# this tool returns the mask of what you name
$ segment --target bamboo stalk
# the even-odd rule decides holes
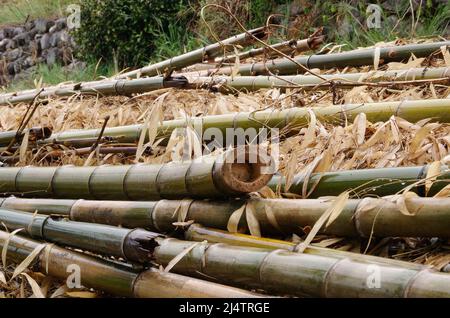
[[[189,241],[196,241],[201,242],[206,241],[210,243],[221,243],[229,245],[246,247],[259,248],[270,250],[275,250],[280,249],[293,252],[297,252],[298,244],[281,240],[236,233],[205,227],[199,224],[191,224],[184,234],[185,239]],[[313,243],[306,248],[303,253],[340,259],[346,258],[357,261],[370,262],[374,264],[381,264],[396,265],[401,267],[405,267],[413,269],[422,269],[423,265],[419,264],[381,257],[356,253],[317,246]]]
[[[31,212],[37,211],[42,214],[60,214],[74,221],[90,222],[134,228],[138,227],[162,233],[172,233],[177,227],[177,222],[193,221],[202,225],[219,229],[226,229],[231,215],[246,203],[252,205],[255,217],[264,235],[302,233],[301,229],[307,226],[313,226],[320,217],[334,202],[324,199],[262,199],[219,201],[194,200],[163,200],[155,202],[111,201],[20,199],[12,197],[0,202],[1,208],[14,209]],[[450,238],[450,198],[410,198],[406,200],[406,206],[413,216],[403,214],[395,200],[387,198],[350,199],[346,204],[340,214],[332,224],[320,231],[324,234],[351,237],[435,237]],[[239,228],[245,230],[248,226],[243,216],[239,223]],[[272,216],[270,219],[269,210]]]
[[[245,46],[251,44],[255,41],[253,37],[254,36],[260,39],[264,39],[267,35],[266,27],[261,27],[256,29],[250,30],[248,32],[236,35],[232,37],[221,41],[172,58],[126,73],[121,74],[115,77],[118,79],[131,78],[141,76],[155,76],[167,72],[171,72],[174,70],[179,70],[183,68],[218,56],[224,52],[227,46],[238,45]]]
[[[272,175],[265,169],[271,164],[270,158],[254,148],[238,148],[226,152],[216,157],[210,156],[201,157],[188,162],[147,165],[96,166],[82,167],[67,166],[55,167],[10,167],[0,169],[0,192],[6,193],[19,194],[23,196],[65,198],[78,198],[106,200],[122,199],[127,200],[152,200],[164,198],[172,199],[188,197],[214,197],[237,196],[258,190],[267,184]]]
[[[306,51],[315,49],[322,44],[325,36],[314,36],[307,39],[299,40],[292,40],[280,42],[270,46],[270,48],[265,47],[253,49],[241,53],[218,58],[215,59],[215,63],[227,63],[234,62],[237,56],[241,62],[242,61],[248,58],[253,57],[264,55],[268,55],[269,58],[273,58],[280,55],[277,52],[270,49],[271,48],[275,49],[289,55],[295,54]]]
[[[206,77],[194,77],[189,80],[190,85],[200,88],[205,88],[213,86],[220,86],[219,89],[225,92],[236,90],[245,90],[252,91],[269,88],[301,88],[305,89],[316,88],[317,86],[328,87],[332,84],[328,81],[333,81],[333,85],[340,87],[352,86],[356,83],[364,81],[365,82],[384,84],[393,84],[410,81],[433,80],[441,80],[448,83],[450,76],[450,67],[440,67],[438,68],[414,68],[403,70],[374,71],[363,73],[351,73],[341,74],[321,75],[325,81],[315,76],[309,75],[265,76],[238,76],[232,77],[228,76]]]
[[[30,265],[33,269],[61,280],[66,280],[69,274],[68,270],[69,266],[75,264],[80,268],[80,279],[83,286],[103,291],[116,296],[146,298],[155,297],[159,298],[188,297],[223,297],[227,298],[246,297],[259,297],[259,295],[239,289],[167,272],[163,272],[152,268],[140,273],[133,272],[126,266],[59,247],[52,244],[47,244],[16,236],[11,237],[8,245],[7,258],[19,263],[23,261],[27,256],[41,244],[46,244],[46,248],[44,248]],[[5,242],[9,237],[8,233],[0,231],[0,247],[4,247]]]
[[[398,116],[408,121],[415,122],[425,118],[431,118],[435,121],[444,122],[450,122],[450,99],[430,99],[426,100],[412,100],[358,104],[336,105],[325,107],[314,107],[310,108],[319,120],[336,124],[347,121],[351,121],[360,113],[365,113],[368,120],[373,122],[386,121],[393,115]],[[186,127],[195,123],[194,127],[199,128],[200,138],[208,128],[218,128],[224,135],[224,141],[227,134],[227,129],[248,128],[275,128],[289,130],[289,134],[294,134],[307,124],[310,116],[307,108],[292,108],[283,110],[266,110],[255,112],[246,112],[207,116],[199,118],[164,121],[158,128],[157,138],[169,138],[174,129]],[[143,126],[138,124],[136,125],[112,127],[105,129],[104,136],[116,138],[119,143],[130,143],[139,140]],[[89,129],[55,133],[44,142],[50,143],[55,141],[60,142],[72,139],[94,138],[99,136],[100,129]]]
[[[403,262],[405,266],[400,266],[397,260],[391,263],[387,259],[379,263],[373,263],[369,260],[360,259],[344,258],[335,258],[330,256],[291,252],[284,250],[271,250],[222,244],[202,244],[194,248],[172,268],[174,272],[195,276],[200,274],[234,286],[243,286],[259,288],[283,295],[325,297],[450,297],[450,275],[433,271],[428,266],[413,265]],[[187,248],[192,246],[192,242],[169,239],[159,239],[159,246],[155,248],[154,255],[155,261],[164,265]]]
[[[256,63],[240,65],[239,70],[239,75],[266,75],[272,73],[281,75],[303,73],[303,71],[296,63],[300,64],[309,69],[319,68],[324,69],[348,67],[355,67],[367,65],[373,65],[375,58],[376,48],[370,48],[368,49],[360,49],[341,53],[319,54],[294,58],[295,63],[287,59],[279,59]],[[379,57],[380,65],[392,62],[399,62],[404,60],[410,58],[412,54],[417,57],[427,57],[434,52],[439,50],[442,46],[446,47],[450,46],[450,41],[438,42],[385,47],[379,48]],[[220,74],[232,74],[233,67],[224,67],[218,70],[213,69],[205,73],[209,73]]]
[[[0,219],[6,226],[9,230],[24,229],[23,233],[25,233],[32,238],[51,242],[66,246],[87,250],[104,255],[120,257],[129,261],[141,263],[149,263],[148,254],[155,244],[155,238],[160,234],[139,229],[132,230],[118,227],[98,224],[69,221],[61,217],[49,216],[16,211],[12,210],[0,209]]]
[[[13,105],[21,103],[28,103],[36,99],[37,95],[39,99],[43,99],[54,96],[71,96],[75,94],[100,96],[113,95],[128,95],[146,92],[169,87],[174,87],[179,88],[188,85],[186,78],[182,77],[169,77],[171,78],[156,77],[127,80],[116,79],[86,82],[66,85],[49,87],[41,89],[32,90],[0,95],[0,105]]]
[[[24,136],[27,129],[29,132],[29,138],[31,141],[35,141],[41,139],[45,139],[50,137],[52,133],[51,129],[47,127],[35,127],[33,128],[25,129],[21,134],[17,135],[19,131],[13,130],[15,131],[10,131],[0,132],[0,147],[4,147],[9,145],[11,141],[15,139],[16,137],[16,143],[20,143]]]
[[[308,198],[315,198],[323,196],[331,196],[338,195],[346,190],[351,190],[351,194],[354,194],[360,197],[369,196],[383,196],[398,193],[406,187],[419,182],[419,184],[411,188],[411,191],[418,193],[421,196],[425,196],[425,184],[424,180],[427,174],[428,165],[420,166],[369,169],[349,170],[319,173],[312,174],[308,182],[307,191],[313,190]],[[304,184],[304,178],[301,174],[294,176],[292,184],[286,192],[285,186],[285,178],[279,175],[274,175],[268,185],[274,191],[280,190],[281,193],[292,193],[301,195]],[[442,165],[439,176],[428,192],[428,196],[433,196],[448,184],[450,179],[450,168],[446,165]]]

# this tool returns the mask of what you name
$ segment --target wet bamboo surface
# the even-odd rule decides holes
[[[323,297],[450,297],[450,275],[434,271],[428,267],[404,262],[404,266],[399,266],[398,261],[393,261],[390,265],[388,258],[381,263],[373,263],[363,259],[339,258],[303,253],[296,253],[279,249],[275,250],[219,244],[198,243],[192,247],[193,242],[170,239],[159,239],[159,245],[154,252],[154,260],[164,265],[187,248],[192,248],[173,268],[174,272],[196,276],[202,274],[230,285],[260,288],[281,295]]]
[[[430,118],[434,121],[446,123],[450,122],[450,99],[428,99],[426,100],[411,100],[358,104],[335,105],[323,107],[301,108],[293,108],[282,110],[265,110],[253,112],[245,112],[206,116],[187,119],[180,119],[165,121],[158,127],[157,139],[162,138],[168,139],[175,128],[184,128],[191,125],[202,135],[207,129],[219,130],[223,135],[227,137],[227,129],[270,128],[284,129],[287,136],[297,133],[303,127],[308,125],[310,115],[309,111],[313,111],[318,120],[334,124],[341,124],[347,121],[353,121],[358,114],[365,113],[367,120],[372,122],[387,121],[393,115],[400,117],[411,122],[416,122],[422,119]],[[104,130],[103,136],[116,138],[116,142],[125,143],[137,142],[142,132],[142,125],[136,125],[109,127]],[[95,138],[100,134],[101,129],[94,129],[67,131],[55,133],[44,142],[61,142],[72,139]]]
[[[235,77],[225,76],[203,77],[193,77],[189,81],[190,84],[200,88],[207,88],[213,85],[220,85],[220,90],[226,92],[228,91],[239,90],[253,91],[261,89],[274,88],[316,88],[320,86],[328,87],[332,85],[339,87],[353,87],[354,84],[359,82],[380,83],[399,83],[411,81],[432,80],[441,80],[445,83],[450,80],[450,67],[439,67],[437,68],[415,68],[400,70],[374,71],[363,73],[356,73],[334,74],[329,75],[325,74],[321,75],[325,80],[312,75],[262,76],[239,76]]]
[[[144,78],[128,80],[118,79],[94,81],[42,88],[43,89],[28,90],[19,92],[0,95],[0,105],[13,105],[21,103],[29,103],[36,99],[43,99],[55,96],[71,96],[76,94],[83,95],[105,96],[110,95],[129,95],[138,93],[142,93],[159,89],[170,87],[180,88],[187,85],[187,79],[183,77],[174,77],[166,79],[162,77],[153,77],[149,78]]]
[[[185,67],[211,59],[225,53],[226,51],[230,52],[232,51],[228,46],[237,45],[246,46],[255,42],[253,36],[263,40],[267,35],[267,31],[266,27],[260,27],[234,36],[216,43],[195,50],[145,67],[118,75],[115,77],[120,79],[127,78],[132,78],[142,76],[155,76],[163,73],[181,69]]]
[[[307,56],[301,56],[294,58],[295,63],[288,59],[278,59],[262,62],[241,65],[239,68],[239,75],[266,75],[271,73],[281,75],[304,73],[304,70],[299,67],[296,63],[300,64],[309,69],[317,68],[322,69],[365,66],[374,64],[376,48],[368,48],[339,53],[323,54],[318,54]],[[426,57],[439,50],[442,46],[446,47],[450,46],[450,41],[416,44],[412,44],[400,46],[391,46],[379,48],[379,57],[380,65],[391,62],[399,62],[410,58],[413,53],[415,57]],[[207,72],[218,74],[232,74],[233,66],[221,68],[219,71],[213,70]]]
[[[320,217],[334,202],[329,199],[257,199],[220,201],[198,200],[164,200],[153,202],[113,201],[65,200],[39,199],[22,199],[11,197],[0,202],[2,208],[32,212],[37,211],[41,214],[59,214],[67,217],[74,221],[106,224],[131,228],[139,227],[162,233],[172,233],[176,228],[175,222],[194,221],[205,226],[220,229],[226,229],[231,214],[245,204],[251,204],[263,235],[301,233],[301,228],[314,225]],[[350,199],[344,207],[342,212],[332,224],[320,231],[324,234],[355,237],[368,237],[372,235],[378,237],[450,237],[450,198],[408,198],[405,202],[407,209],[413,216],[405,215],[396,203],[397,198],[392,197],[376,198]],[[244,216],[238,225],[245,230],[247,226]]]
[[[256,191],[266,185],[272,176],[265,168],[269,167],[271,163],[270,158],[253,148],[239,148],[225,152],[217,157],[209,156],[201,157],[192,161],[173,163],[148,165],[144,164],[113,166],[100,166],[78,167],[71,166],[49,167],[7,167],[0,169],[0,192],[16,194],[31,197],[77,198],[105,200],[155,200],[165,198],[172,199],[188,197],[200,197],[205,198],[214,197],[237,196]]]
[[[6,239],[10,239],[8,246],[7,257],[8,262],[21,262],[34,250],[41,244],[47,245],[39,254],[31,265],[34,269],[40,272],[65,281],[71,272],[67,272],[68,266],[74,264],[79,266],[81,282],[83,286],[103,291],[112,295],[123,297],[156,298],[171,298],[178,297],[187,298],[218,297],[222,298],[255,297],[259,295],[243,290],[197,279],[154,269],[149,269],[140,273],[132,272],[127,266],[62,248],[54,245],[23,238],[17,235],[10,237],[9,233],[0,231],[0,245],[3,249]]]
[[[304,186],[307,194],[312,190],[308,198],[315,198],[323,196],[329,196],[338,195],[344,191],[351,190],[351,194],[361,197],[368,196],[384,196],[398,193],[406,187],[417,184],[410,189],[421,196],[425,196],[425,181],[429,166],[419,166],[350,170],[319,173],[312,174],[305,188],[304,176],[300,175],[294,176],[292,184],[286,192],[285,178],[279,175],[274,175],[268,185],[272,190],[284,193],[292,193],[302,195]],[[434,195],[450,183],[450,168],[446,165],[442,165],[440,173],[436,180],[428,192],[428,196]]]

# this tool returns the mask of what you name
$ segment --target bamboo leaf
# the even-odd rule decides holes
[[[11,279],[13,279],[23,272],[34,260],[39,254],[46,246],[45,242],[44,244],[37,245],[36,247],[14,270],[13,275]]]
[[[28,147],[29,139],[29,129],[26,129],[24,133],[23,139],[20,147],[19,154],[19,160],[22,164],[23,163],[26,161],[26,155]]]
[[[248,202],[246,205],[245,211],[247,224],[251,235],[258,237],[261,237],[261,232],[259,223],[256,217],[254,207],[252,203],[253,202]]]
[[[443,47],[440,47],[441,52],[443,56],[445,63],[447,67],[450,67],[450,55],[449,51],[448,51],[446,46],[441,46]]]
[[[2,263],[4,268],[6,269],[6,259],[8,247],[10,241],[15,234],[24,229],[22,228],[18,229],[17,229],[10,233],[9,234],[8,238],[5,241],[3,245],[1,256],[2,256]]]
[[[425,125],[418,130],[413,138],[410,143],[409,152],[410,154],[414,154],[418,149],[421,144],[424,140],[427,135],[428,135],[432,128],[433,127],[429,125]]]
[[[259,190],[258,191],[259,194],[264,198],[268,198],[273,199],[277,198],[277,196],[271,188],[267,186],[265,186]]]
[[[374,70],[377,70],[379,66],[380,58],[380,47],[375,47],[374,52],[374,63],[373,61]]]
[[[27,274],[25,273],[21,273],[27,280],[32,289],[33,293],[33,295],[37,298],[45,298],[44,294],[43,294],[41,289],[35,280]]]
[[[50,297],[50,298],[54,298],[64,295],[68,289],[68,286],[65,284],[64,284],[54,291]]]
[[[310,109],[308,109],[309,118],[310,120],[309,125],[305,134],[304,137],[303,141],[300,147],[302,149],[306,148],[314,142],[315,138],[315,133],[317,126],[317,121],[315,113]]]
[[[280,227],[276,219],[275,213],[274,215],[272,208],[267,204],[264,207],[267,218],[270,224],[279,231],[282,232],[283,232]]]
[[[244,212],[246,207],[246,203],[245,203],[238,209],[232,213],[228,221],[227,226],[227,230],[232,233],[237,233],[238,231],[238,226],[241,218]]]
[[[365,113],[359,113],[356,117],[354,121],[353,132],[355,136],[358,147],[359,146],[363,144],[365,140],[366,124],[367,121]]]
[[[437,193],[434,196],[434,198],[439,198],[450,197],[450,184],[448,185],[447,185]]]
[[[297,249],[296,249],[298,253],[303,253],[306,248],[310,245],[314,238],[327,220],[328,220],[332,214],[336,217],[341,213],[347,201],[348,197],[348,192],[343,192],[337,197],[331,205],[320,217],[316,222],[304,241],[298,245]]]
[[[425,182],[426,195],[428,195],[429,190],[439,174],[441,173],[441,162],[439,161],[435,161],[429,165],[427,171]]]
[[[0,272],[0,283],[2,283],[6,285],[7,285],[7,283],[5,275],[1,270]]]
[[[96,298],[97,296],[97,294],[93,292],[87,291],[75,291],[71,292],[65,292],[65,296],[66,295],[73,298]]]
[[[169,272],[179,261],[193,249],[198,245],[207,243],[207,241],[203,241],[201,242],[197,242],[193,244],[184,250],[172,259],[167,265],[164,270],[164,272]]]
[[[339,195],[338,197],[335,202],[334,201],[332,212],[331,210],[330,215],[325,227],[326,228],[334,222],[341,213],[347,202],[349,198],[349,193],[350,192],[346,191]]]

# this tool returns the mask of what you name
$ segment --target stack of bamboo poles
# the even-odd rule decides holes
[[[29,281],[34,279],[24,271],[26,267],[64,281],[67,277],[67,267],[74,263],[82,269],[81,282],[83,286],[116,296],[131,297],[256,297],[277,296],[302,297],[450,297],[450,266],[439,267],[369,255],[361,248],[351,252],[321,246],[315,239],[320,236],[337,243],[344,239],[362,242],[374,249],[394,238],[437,240],[444,245],[450,238],[450,171],[446,162],[424,163],[418,166],[303,173],[288,178],[271,170],[274,158],[258,153],[261,148],[237,147],[187,161],[146,164],[83,166],[62,165],[26,166],[21,160],[26,151],[59,145],[61,149],[53,150],[42,158],[58,158],[71,151],[78,155],[123,153],[136,155],[145,142],[169,147],[174,132],[180,128],[190,129],[194,127],[199,139],[203,141],[210,128],[227,135],[228,130],[275,128],[282,130],[284,139],[303,134],[312,120],[342,126],[363,114],[370,122],[387,121],[394,116],[413,122],[433,124],[450,123],[450,98],[425,100],[408,100],[279,109],[268,109],[154,122],[154,131],[150,134],[148,123],[110,127],[72,131],[52,131],[47,127],[0,132],[1,160],[10,166],[0,168],[0,222],[6,230],[0,232],[3,265],[0,278],[8,276],[6,261],[20,265],[11,279],[22,273]],[[272,89],[309,91],[376,85],[390,88],[425,83],[448,86],[450,67],[431,67],[322,75],[304,68],[328,69],[388,63],[443,53],[449,45],[449,41],[358,50],[351,52],[294,56],[301,52],[317,49],[325,38],[316,34],[305,40],[293,40],[230,54],[232,45],[247,46],[268,36],[268,28],[258,28],[171,59],[100,81],[73,84],[1,95],[0,104],[7,108],[25,102],[34,107],[48,98],[78,95],[133,95],[166,88],[187,89],[212,89],[220,93]],[[41,288],[31,283],[35,297],[43,296]],[[194,71],[191,67],[205,62],[207,70]],[[263,61],[245,63],[246,59],[262,57]],[[2,278],[0,287],[9,283]]]

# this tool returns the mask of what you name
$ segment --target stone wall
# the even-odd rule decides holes
[[[37,19],[20,26],[3,27],[0,31],[0,86],[15,78],[31,73],[36,67],[37,63],[44,63],[50,66],[56,63],[67,65],[73,63],[73,51],[75,47],[75,43],[69,33],[66,22],[66,18],[60,18],[55,20]]]

